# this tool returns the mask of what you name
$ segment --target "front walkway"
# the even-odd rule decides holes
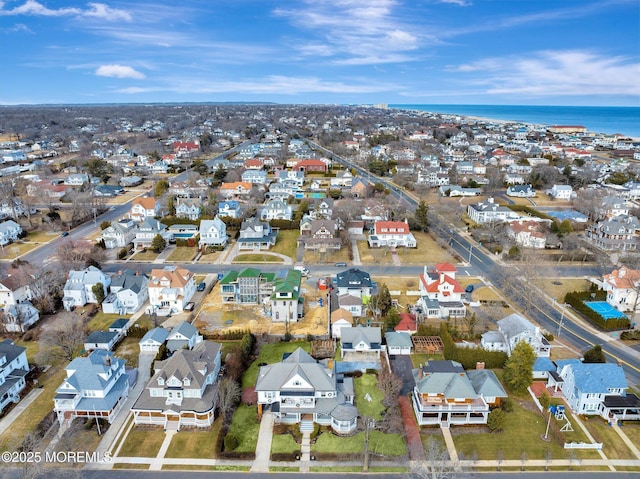
[[[153,470],[158,471],[162,469],[164,458],[172,440],[174,435],[179,431],[176,430],[167,430],[165,433],[165,438],[160,448],[156,457],[151,463],[148,470]]]
[[[0,435],[2,435],[22,413],[44,390],[43,388],[39,388],[35,387],[16,405],[13,408],[7,415],[0,420]]]
[[[273,415],[269,410],[263,413],[260,425],[258,438],[256,448],[256,454],[255,459],[250,471],[253,472],[269,472],[269,467],[271,447],[273,432],[274,419]]]

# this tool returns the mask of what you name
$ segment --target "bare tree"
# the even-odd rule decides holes
[[[223,425],[228,425],[231,419],[232,413],[240,398],[241,392],[240,387],[236,381],[230,378],[225,378],[220,383],[218,391],[218,409],[223,421]]]
[[[462,476],[463,472],[460,462],[456,460],[451,460],[445,447],[438,441],[433,438],[429,438],[425,446],[426,460],[413,463],[411,467],[411,476],[415,479],[451,479]]]
[[[62,321],[47,329],[43,330],[40,336],[39,344],[38,363],[47,363],[51,358],[71,361],[76,353],[83,343],[86,336],[86,327],[82,319],[76,316],[68,320]]]
[[[68,239],[62,242],[56,251],[57,258],[64,270],[82,270],[89,264],[99,265],[104,261],[106,254],[103,249],[97,247],[89,241],[84,239],[72,240],[74,239]]]
[[[39,310],[44,313],[53,311],[55,307],[55,301],[63,286],[64,276],[60,268],[53,268],[49,266],[36,266],[26,263],[11,271],[11,273],[21,285],[28,285],[30,289],[32,297],[32,301]]]

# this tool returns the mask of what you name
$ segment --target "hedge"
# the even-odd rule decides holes
[[[612,330],[627,329],[631,326],[628,318],[614,318],[606,319],[586,305],[584,301],[605,301],[607,296],[606,291],[600,290],[595,292],[586,291],[578,292],[570,292],[566,294],[564,302],[571,305],[577,311],[593,324],[603,330]]]
[[[532,216],[538,217],[543,219],[554,220],[554,218],[529,206],[526,205],[512,204],[506,206],[513,211],[518,212],[525,212]]]
[[[487,369],[503,368],[508,356],[506,353],[497,351],[488,351],[482,348],[468,348],[456,346],[452,336],[448,329],[446,323],[442,323],[440,329],[440,336],[444,345],[444,358],[448,360],[452,360],[460,363],[466,369],[475,369],[478,362],[484,362]]]

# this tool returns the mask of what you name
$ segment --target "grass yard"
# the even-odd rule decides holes
[[[197,254],[199,250],[195,247],[176,247],[169,255],[165,261],[184,262],[188,262],[193,260]]]
[[[341,437],[328,433],[324,433],[319,436],[316,443],[311,445],[311,451],[317,453],[350,454],[362,453],[364,449],[365,432],[364,431],[350,437]],[[369,441],[369,449],[371,453],[382,454],[386,456],[403,456],[407,453],[404,438],[399,434],[387,434],[374,430],[370,432]]]
[[[52,240],[58,237],[60,235],[57,233],[45,232],[39,231],[35,231],[27,234],[26,241],[37,243],[47,243]]]
[[[636,422],[628,421],[621,427],[623,431],[631,441],[637,448],[640,448],[640,423]]]
[[[504,430],[499,433],[461,433],[454,428],[451,429],[455,446],[459,453],[466,457],[476,457],[481,460],[496,460],[500,450],[505,460],[519,460],[523,451],[525,451],[529,459],[545,459],[545,451],[549,450],[555,459],[565,459],[569,457],[568,451],[563,449],[563,443],[571,441],[588,441],[577,425],[573,425],[575,430],[573,433],[566,433],[561,441],[556,440],[553,432],[549,432],[550,442],[545,442],[540,438],[545,434],[546,424],[546,418],[521,406],[518,401],[514,401],[514,412],[507,414],[507,420]],[[599,458],[597,452],[588,450],[582,451],[577,450],[575,456],[579,458]]]
[[[301,445],[296,443],[292,435],[290,434],[275,434],[272,439],[271,449],[271,453],[293,453],[300,452],[301,448]]]
[[[117,346],[114,352],[115,356],[122,359],[126,360],[126,367],[130,367],[134,368],[138,366],[138,362],[140,350],[139,344],[140,338],[130,337],[125,337]]]
[[[142,429],[138,429],[134,427],[127,436],[119,452],[118,456],[125,457],[156,457],[165,438],[165,435],[160,428]]]
[[[159,253],[155,253],[153,250],[149,249],[144,251],[139,251],[134,254],[132,258],[136,261],[154,261],[159,255]]]
[[[215,452],[215,443],[222,426],[221,418],[217,418],[212,427],[204,430],[198,429],[178,431],[174,436],[164,457],[171,458],[197,458],[212,459],[216,457]]]
[[[108,330],[109,326],[116,320],[120,318],[125,318],[129,319],[131,315],[107,314],[101,311],[99,311],[95,316],[90,319],[88,323],[88,327],[90,331],[97,331],[99,330],[104,331]]]
[[[560,303],[564,302],[564,298],[568,292],[579,291],[587,291],[592,283],[584,279],[554,278],[547,278],[545,279],[535,280],[534,283],[546,293],[555,299]],[[561,284],[553,284],[557,282]]]
[[[249,253],[247,254],[240,254],[234,257],[233,263],[283,263],[283,259],[278,256],[272,255],[268,253]]]
[[[297,230],[280,230],[276,239],[276,243],[270,250],[270,251],[294,258],[295,258],[296,254],[297,246],[297,240],[301,233]]]
[[[28,433],[34,430],[37,426],[53,408],[53,400],[56,390],[66,376],[66,373],[62,364],[57,364],[44,373],[38,378],[39,384],[43,386],[43,390],[40,394],[12,424],[10,428],[0,437],[0,450],[5,451],[15,451]]]
[[[360,377],[354,378],[355,402],[358,408],[361,417],[369,416],[376,420],[380,420],[382,417],[382,413],[385,409],[381,402],[383,398],[383,393],[376,387],[377,383],[377,376],[373,374],[365,374]],[[371,399],[369,402],[365,397],[368,393]]]
[[[281,361],[284,353],[289,353],[293,352],[299,347],[308,352],[312,350],[309,342],[279,342],[262,345],[259,356],[256,359],[245,372],[242,377],[242,388],[251,387],[255,386],[258,375],[259,365],[260,363],[273,364]]]
[[[254,406],[248,406],[244,404],[240,404],[234,414],[232,422],[228,432],[236,437],[238,441],[238,447],[233,451],[240,452],[254,452],[256,448],[260,424],[257,419],[257,408]]]
[[[376,276],[375,280],[379,285],[384,283],[388,287],[390,291],[399,291],[401,295],[391,294],[392,299],[398,300],[399,305],[414,304],[419,297],[420,296],[407,296],[407,291],[419,291],[419,281],[418,277],[380,277]],[[401,308],[399,312],[404,312]]]
[[[444,360],[444,353],[437,353],[432,355],[424,354],[412,354],[410,355],[413,367],[418,369],[421,365],[423,366],[430,360]]]
[[[603,420],[599,417],[593,417],[582,421],[597,443],[603,443],[603,451],[609,459],[636,459],[634,455],[626,445],[616,431]]]
[[[18,243],[12,243],[8,245],[4,246],[0,248],[0,260],[14,260],[19,256],[24,254],[40,246],[41,245],[29,242],[27,243],[20,242]]]
[[[349,250],[350,246],[346,247],[343,247],[339,250],[335,251],[319,252],[317,251],[305,250],[303,256],[303,264],[323,264],[339,262],[347,262],[351,260],[349,256]]]
[[[418,264],[422,265],[427,264],[447,262],[455,264],[457,260],[446,250],[438,245],[430,234],[423,232],[413,232],[417,242],[417,248],[398,248],[398,258],[402,264]]]
[[[24,347],[27,349],[26,352],[28,362],[31,364],[35,363],[34,359],[39,350],[39,346],[37,341],[23,341],[22,339],[18,339],[13,342],[18,346]]]
[[[198,261],[199,262],[211,263],[215,263],[220,257],[223,253],[222,251],[216,251],[211,253],[203,254]]]

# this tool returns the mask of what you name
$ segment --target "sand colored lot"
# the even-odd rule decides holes
[[[220,286],[216,285],[204,299],[203,304],[196,319],[195,324],[202,332],[211,333],[235,330],[243,330],[250,329],[253,334],[286,334],[286,323],[274,323],[261,306],[232,304],[222,304],[220,297]],[[294,335],[304,335],[308,334],[317,335],[327,334],[327,320],[326,291],[318,290],[314,282],[308,281],[303,284],[303,294],[305,298],[305,316],[296,323],[289,323],[289,332]],[[322,297],[324,301],[324,306],[320,307],[317,300]]]

